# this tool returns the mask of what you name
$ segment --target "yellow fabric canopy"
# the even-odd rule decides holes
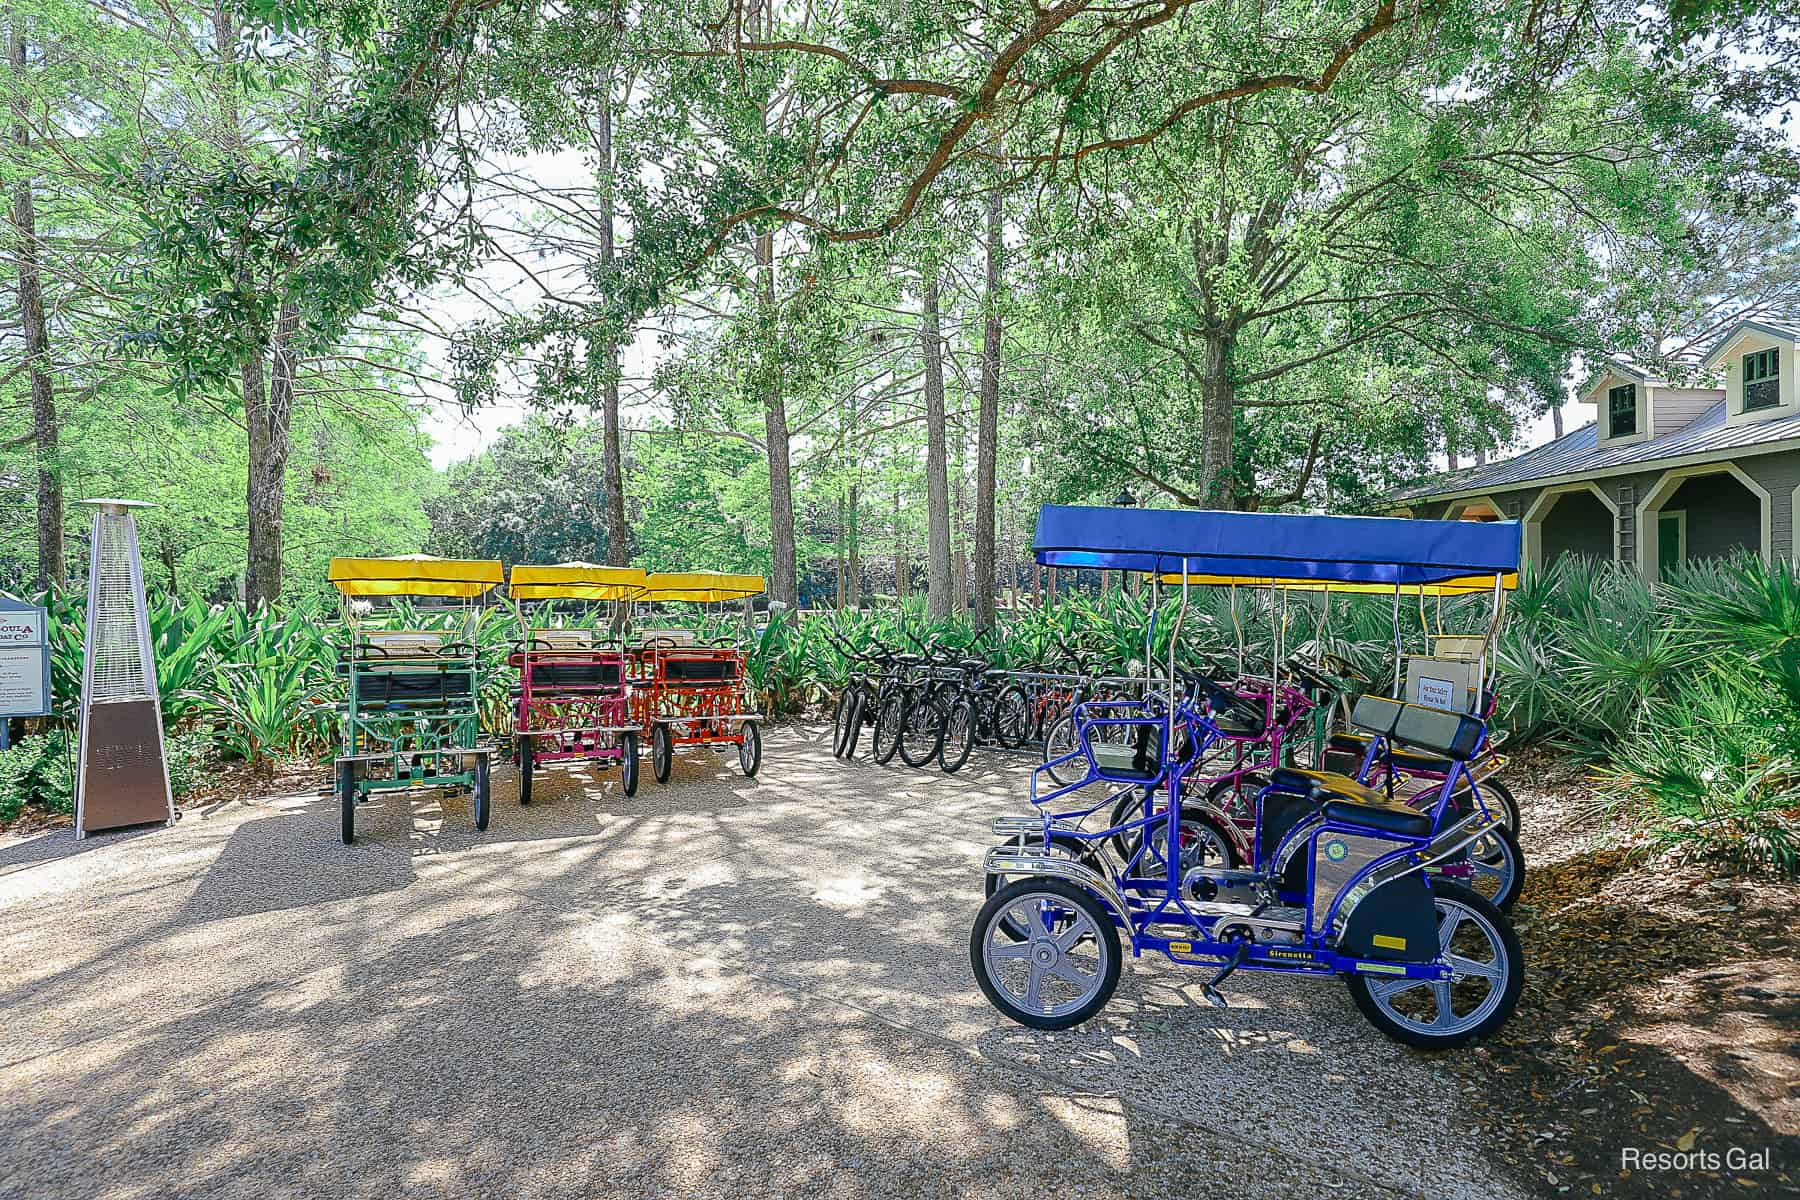
[[[674,573],[652,573],[647,578],[646,590],[637,598],[649,601],[674,601],[705,602],[738,599],[763,594],[766,582],[762,576],[703,571]]]
[[[504,581],[504,569],[500,561],[447,559],[422,554],[379,558],[333,558],[329,568],[329,579],[343,595],[354,597],[391,596],[434,596],[468,598],[479,597]]]
[[[1278,579],[1266,577],[1230,576],[1191,573],[1186,576],[1188,584],[1203,586],[1279,587],[1295,591],[1393,596],[1397,585],[1377,583]],[[1430,584],[1403,584],[1397,586],[1401,595],[1433,597],[1490,594],[1494,589],[1493,575],[1472,575]],[[1157,577],[1165,585],[1180,586],[1183,580],[1181,572],[1166,572]],[[1508,591],[1516,590],[1519,581],[1516,572],[1501,576],[1503,588]]]
[[[515,565],[511,570],[508,592],[514,600],[577,599],[600,601],[634,600],[644,591],[649,576],[640,568],[599,565],[583,562],[566,562],[552,565]]]

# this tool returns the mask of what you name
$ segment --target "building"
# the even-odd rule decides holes
[[[1701,364],[1703,374],[1724,380],[1721,388],[1674,384],[1621,363],[1611,363],[1585,387],[1579,402],[1595,406],[1597,420],[1514,459],[1437,476],[1391,493],[1389,510],[1399,515],[1461,519],[1519,519],[1523,524],[1526,556],[1538,566],[1571,552],[1632,563],[1653,579],[1668,562],[1722,556],[1744,549],[1768,558],[1796,558],[1800,481],[1800,325],[1759,319],[1741,321],[1709,350]]]

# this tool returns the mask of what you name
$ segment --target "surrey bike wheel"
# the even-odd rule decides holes
[[[744,721],[740,729],[740,740],[738,744],[738,756],[740,768],[745,777],[752,778],[758,773],[762,759],[762,744],[759,726],[755,721]]]
[[[1388,1037],[1423,1050],[1452,1049],[1485,1036],[1505,1022],[1517,1006],[1526,970],[1518,937],[1503,914],[1474,891],[1439,879],[1430,887],[1437,914],[1440,958],[1453,968],[1452,979],[1440,981],[1355,973],[1345,976],[1352,998],[1363,1015]]]
[[[901,722],[900,756],[906,765],[917,768],[924,767],[938,755],[944,734],[944,714],[940,705],[933,699],[923,696],[909,697]]]
[[[951,706],[946,717],[939,752],[939,763],[945,773],[954,773],[968,761],[976,741],[977,711],[973,702],[966,696],[956,700]]]
[[[485,831],[489,825],[491,810],[491,792],[489,758],[486,754],[474,755],[473,776],[471,790],[475,826],[478,831]]]
[[[665,724],[658,724],[653,728],[651,753],[653,774],[658,784],[667,782],[672,771],[672,756],[673,752],[672,735],[669,726]]]
[[[1051,836],[1051,852],[1070,859],[1102,874],[1107,873],[1106,864],[1096,842],[1068,834],[1058,833]],[[1041,834],[1015,834],[1003,844],[1007,848],[1026,853],[1042,851]],[[984,879],[984,898],[990,898],[1005,887],[1027,876],[1011,876],[990,872]],[[1029,937],[1024,925],[1015,919],[1010,918],[1002,921],[1001,933],[1015,941],[1025,941]]]
[[[640,767],[638,743],[638,734],[634,731],[627,731],[621,734],[621,778],[623,794],[627,797],[635,796],[638,787]]]
[[[343,844],[349,845],[355,842],[354,827],[355,808],[358,794],[355,776],[355,763],[340,760],[336,765],[336,789],[340,807],[340,833]]]
[[[517,757],[519,776],[519,803],[523,806],[529,805],[531,801],[534,771],[534,738],[517,733],[518,746]]]
[[[999,1011],[1020,1024],[1043,1030],[1065,1030],[1088,1020],[1104,1007],[1116,989],[1122,959],[1114,920],[1099,902],[1081,888],[1060,879],[1029,877],[1003,887],[984,904],[976,917],[970,943],[971,966],[982,992]],[[1015,940],[1020,929],[1030,931],[1028,940]]]
[[[1522,893],[1526,877],[1525,859],[1516,837],[1502,824],[1496,824],[1485,832],[1467,851],[1470,874],[1467,886],[1503,912],[1508,912]]]

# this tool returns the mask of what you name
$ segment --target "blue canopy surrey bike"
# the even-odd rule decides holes
[[[1169,651],[1166,695],[1128,705],[1082,704],[1075,714],[1086,774],[1063,783],[1039,766],[1031,778],[1034,815],[998,818],[992,828],[1007,842],[987,852],[987,873],[1008,880],[982,906],[971,933],[971,963],[983,994],[1012,1020],[1040,1029],[1070,1028],[1100,1012],[1115,991],[1122,963],[1121,934],[1135,957],[1151,950],[1175,962],[1215,968],[1204,994],[1221,1004],[1217,985],[1237,969],[1344,978],[1363,1015],[1390,1037],[1427,1050],[1463,1045],[1496,1029],[1515,1009],[1525,977],[1521,946],[1507,918],[1488,899],[1431,871],[1466,854],[1498,821],[1477,796],[1457,820],[1442,820],[1451,797],[1477,789],[1467,765],[1482,752],[1488,731],[1480,716],[1366,696],[1351,719],[1373,738],[1435,754],[1449,765],[1435,813],[1399,803],[1345,775],[1277,769],[1257,797],[1250,864],[1187,855],[1182,783],[1229,716],[1221,690],[1177,661],[1190,577],[1358,583],[1401,587],[1488,578],[1498,605],[1503,579],[1518,570],[1521,537],[1517,523],[1045,506],[1037,527],[1036,556],[1042,565],[1174,573],[1182,591]],[[1097,829],[1083,825],[1090,816],[1117,812],[1119,795],[1160,789],[1164,801],[1129,819]],[[1127,762],[1095,748],[1123,741],[1139,747]]]

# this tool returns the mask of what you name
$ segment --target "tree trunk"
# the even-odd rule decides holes
[[[906,557],[902,499],[902,491],[897,474],[894,481],[893,536],[893,553],[896,600],[903,605],[909,595],[909,568]]]
[[[766,448],[770,480],[772,562],[770,598],[797,610],[798,606],[796,548],[794,527],[789,426],[786,412],[781,370],[778,365],[767,372],[763,398]],[[773,234],[761,234],[755,240],[755,258],[760,279],[765,330],[771,340],[776,330]],[[761,352],[769,358],[778,358],[779,348],[766,343]]]
[[[1563,406],[1560,396],[1552,405],[1550,409],[1553,425],[1553,435],[1555,439],[1561,439],[1564,435]]]
[[[978,628],[991,628],[995,622],[996,564],[995,559],[995,530],[999,387],[1003,327],[1000,306],[1003,242],[1003,219],[1001,193],[996,186],[987,199],[984,298],[985,319],[984,323],[977,442],[977,483],[974,562],[975,622]]]
[[[1454,472],[1459,468],[1459,446],[1457,433],[1454,425],[1447,425],[1445,436],[1447,462],[1449,471]]]
[[[945,421],[945,398],[939,313],[939,282],[935,263],[923,273],[921,343],[924,356],[924,384],[928,438],[927,455],[928,563],[927,595],[929,615],[935,620],[949,616],[954,600],[951,575],[950,520]]]
[[[1202,382],[1202,453],[1200,498],[1211,508],[1233,508],[1236,490],[1232,486],[1235,391],[1231,376],[1232,333],[1220,328],[1210,328],[1202,334],[1205,376]]]
[[[845,503],[841,493],[837,502],[837,536],[834,555],[835,564],[836,606],[840,611],[845,607],[846,593],[845,518]]]
[[[241,368],[241,379],[248,444],[246,490],[248,537],[248,561],[245,583],[246,605],[278,604],[281,591],[285,485],[294,384],[295,356],[291,341],[299,320],[296,307],[290,303],[282,305],[271,347],[271,368],[266,377],[262,354],[248,355]]]
[[[39,245],[35,227],[34,181],[26,174],[17,184],[13,208],[16,232],[17,284],[32,409],[37,482],[38,587],[66,584],[66,569],[63,535],[63,491],[57,464],[59,436],[47,330],[42,301]],[[22,95],[26,60],[26,41],[16,13],[10,35],[9,58]],[[14,132],[21,163],[27,162],[30,143],[29,127],[21,115]]]
[[[954,492],[955,513],[953,547],[952,580],[953,612],[959,620],[967,616],[969,603],[968,590],[968,556],[967,552],[968,528],[966,503],[967,493],[965,468],[959,451]]]
[[[631,550],[623,484],[619,383],[619,359],[617,339],[608,334],[603,364],[604,376],[602,391],[603,425],[603,467],[606,514],[607,562],[612,565],[630,565]],[[612,140],[611,79],[609,75],[597,114],[596,147],[600,162],[599,198],[600,210],[600,263],[611,301],[615,255],[615,199],[613,175],[615,163]]]
[[[847,506],[848,510],[848,539],[846,549],[846,604],[850,609],[860,608],[860,579],[859,522],[858,514],[859,488],[853,481],[848,490]]]

